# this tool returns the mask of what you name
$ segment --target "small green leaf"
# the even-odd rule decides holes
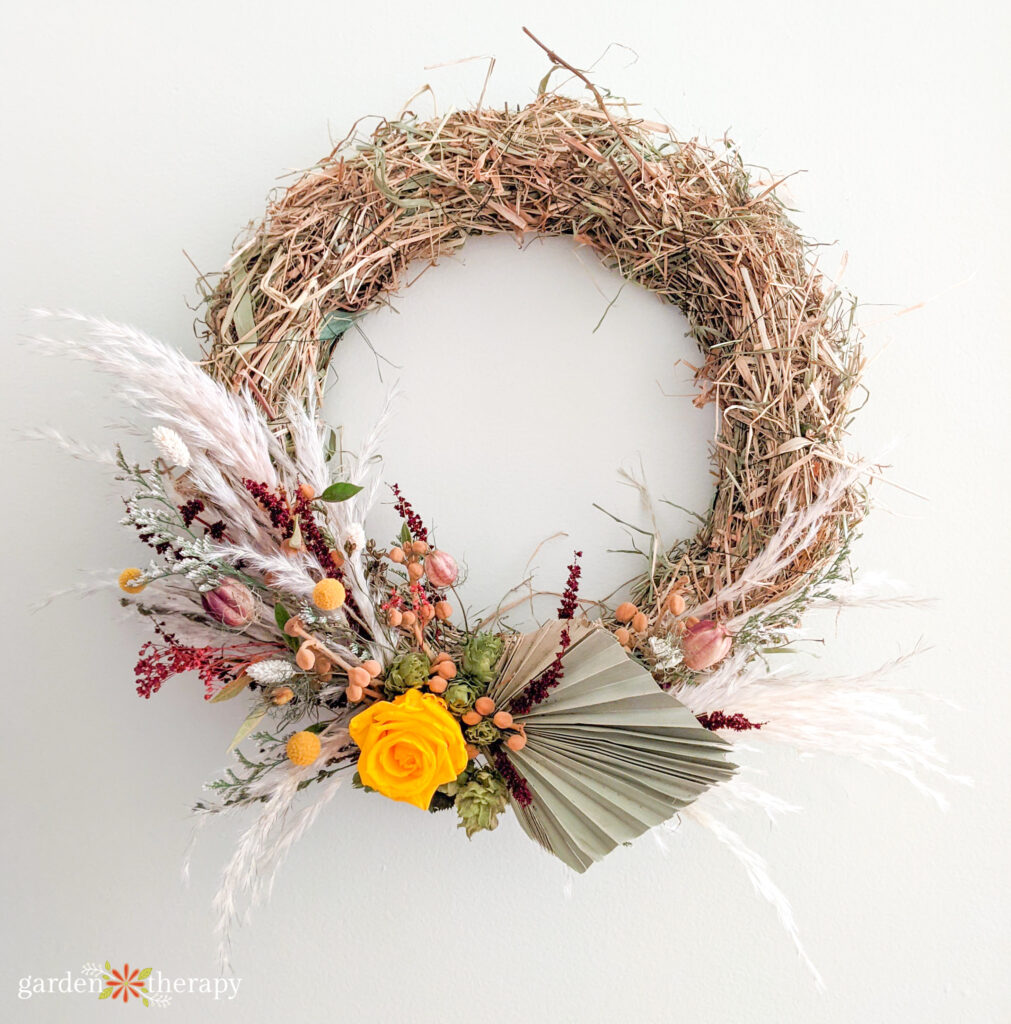
[[[274,605],[274,614],[275,620],[282,633],[287,622],[291,617],[290,613],[286,610],[282,604],[279,603]]]
[[[111,972],[112,968],[111,969],[111,964],[109,960],[108,959],[105,963],[105,968],[106,970]]]
[[[250,677],[244,673],[223,687],[211,699],[211,703],[223,702],[232,699],[237,696],[246,689],[250,681]],[[143,978],[148,975],[142,975]]]
[[[107,987],[103,989],[98,998],[103,999],[109,998],[112,994],[113,990],[112,987]]]
[[[412,537],[409,528],[405,522],[402,526],[399,537],[402,546],[405,546],[411,543]]]
[[[150,1005],[149,1000],[146,998],[142,996],[142,1002],[145,1007],[149,1007]]]
[[[266,714],[268,710],[266,706],[258,705],[251,710],[233,738],[227,749],[230,751],[239,745],[256,727]]]
[[[140,972],[138,976],[138,980],[145,980],[151,975],[152,971],[152,967],[147,967]]]
[[[319,500],[334,503],[346,501],[358,493],[363,489],[362,486],[356,485],[346,482],[335,482],[326,488],[319,497]]]

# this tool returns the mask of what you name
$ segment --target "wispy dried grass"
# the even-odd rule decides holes
[[[735,581],[772,538],[788,510],[810,506],[847,459],[843,447],[850,401],[863,365],[852,302],[819,274],[809,246],[777,197],[774,182],[756,182],[729,139],[713,145],[677,139],[668,127],[630,116],[627,107],[607,99],[581,74],[550,52],[551,61],[577,73],[591,93],[591,103],[543,90],[528,106],[457,111],[424,123],[411,115],[381,123],[368,139],[349,138],[270,204],[265,217],[236,252],[209,297],[205,317],[210,342],[205,369],[235,388],[247,386],[269,415],[283,423],[285,394],[306,395],[321,388],[334,348],[350,323],[402,286],[413,260],[436,261],[475,235],[497,233],[571,235],[620,273],[682,309],[701,348],[698,404],[716,402],[720,419],[713,455],[717,486],[714,502],[697,536],[656,561],[638,594],[640,604],[656,603],[676,578],[687,578],[693,603],[701,604]],[[863,511],[862,491],[846,485],[817,538],[764,585],[721,611],[729,616],[773,602],[819,573]]]

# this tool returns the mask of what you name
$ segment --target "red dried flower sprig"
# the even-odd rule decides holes
[[[195,647],[179,643],[174,634],[168,632],[161,623],[154,619],[154,631],[162,639],[163,645],[148,640],[140,648],[135,669],[138,695],[148,699],[159,690],[164,682],[172,676],[191,671],[197,672],[204,685],[205,700],[209,700],[220,687],[234,678],[238,667],[248,662],[251,657],[266,650],[273,650],[273,644],[251,643],[217,647]]]
[[[512,705],[511,710],[514,715],[524,715],[546,698],[550,691],[558,685],[563,675],[563,657],[571,643],[569,631],[566,627],[560,635],[560,646],[551,665],[534,680]],[[569,573],[558,611],[558,619],[571,620],[578,605],[578,589],[581,572],[578,560],[582,555],[582,551],[575,551],[573,561],[568,567]]]
[[[392,484],[392,490],[396,499],[394,506],[396,512],[407,525],[414,540],[428,541],[428,532],[424,525],[422,520],[414,510],[408,501],[403,497],[398,484]]]
[[[167,643],[162,647],[149,640],[141,646],[135,668],[138,695],[148,699],[161,688],[162,684],[171,676],[191,671],[197,672],[204,685],[205,699],[210,699],[217,687],[231,679],[232,663],[222,656],[222,649],[210,647],[198,648],[179,644],[171,634],[164,634]]]
[[[512,796],[521,807],[528,807],[534,799],[526,781],[509,759],[502,751],[496,751],[493,756],[495,767],[504,780],[509,791]]]
[[[273,526],[280,531],[283,539],[290,538],[294,531],[294,523],[287,500],[283,495],[279,496],[274,494],[265,483],[259,482],[244,478],[242,482],[246,489],[268,515]]]
[[[766,723],[758,723],[752,722],[743,715],[739,713],[727,715],[721,710],[696,716],[698,721],[705,728],[713,731],[724,729],[735,731],[744,731],[761,728]]]

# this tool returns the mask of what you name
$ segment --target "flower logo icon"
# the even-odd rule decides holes
[[[102,977],[106,984],[99,995],[99,999],[114,999],[121,998],[125,1004],[132,997],[140,999],[145,1006],[150,1006],[145,981],[151,973],[152,968],[136,969],[131,971],[129,964],[125,964],[121,971],[112,969],[109,961],[105,961],[105,972]]]

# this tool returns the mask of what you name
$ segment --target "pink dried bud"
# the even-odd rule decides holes
[[[424,561],[425,574],[432,585],[437,588],[444,588],[450,586],[456,582],[459,572],[457,564],[453,558],[446,551],[436,550],[426,554]]]
[[[203,594],[201,598],[203,607],[209,616],[229,628],[241,628],[252,622],[256,614],[256,603],[253,593],[244,585],[235,581],[226,581],[214,589]]]
[[[699,671],[710,668],[722,660],[731,650],[733,641],[729,632],[723,625],[707,619],[691,625],[686,631],[682,639],[683,661],[690,670]]]

